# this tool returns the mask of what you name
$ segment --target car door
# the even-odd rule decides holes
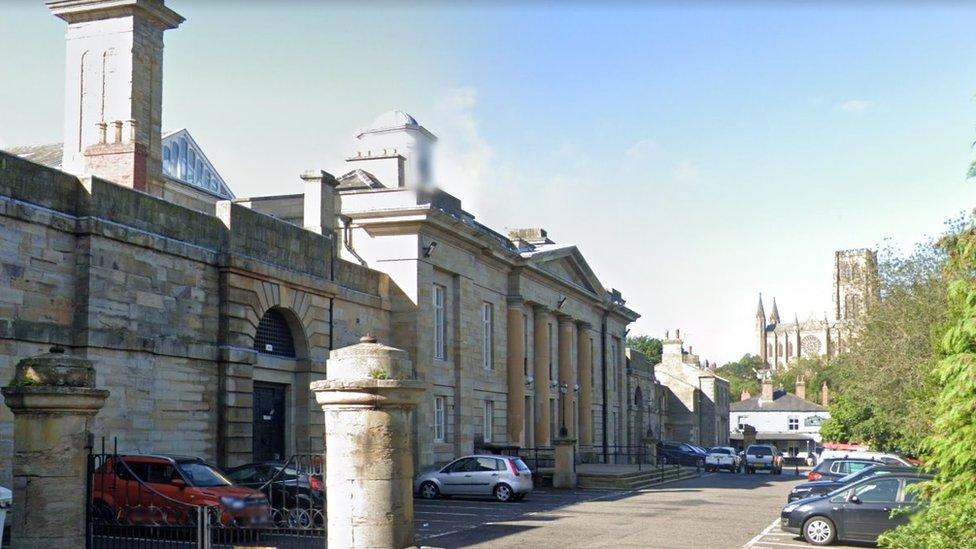
[[[472,472],[472,493],[479,495],[491,495],[493,489],[499,478],[499,470],[502,469],[499,459],[487,457],[476,458],[477,470]]]
[[[461,458],[445,467],[438,476],[442,486],[441,492],[446,495],[458,495],[469,494],[471,489],[471,468],[476,466],[476,461],[472,458]]]
[[[890,517],[891,512],[896,508],[901,484],[900,479],[889,477],[875,477],[855,485],[844,511],[845,518],[844,522],[845,526],[844,537],[855,540],[862,541],[874,542],[880,533],[890,528],[892,523]]]
[[[891,516],[888,524],[879,534],[906,523],[912,514],[909,510],[918,506],[918,492],[910,487],[926,480],[921,478],[902,478],[902,489],[898,501],[894,507],[896,512]]]

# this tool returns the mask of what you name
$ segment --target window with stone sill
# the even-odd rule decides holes
[[[434,358],[443,360],[446,359],[446,333],[445,310],[445,303],[446,287],[434,283],[433,288],[434,328]]]
[[[789,418],[788,419],[788,430],[793,431],[799,430],[799,418],[797,417],[791,417]]]
[[[482,309],[483,339],[483,365],[484,369],[489,370],[493,369],[493,320],[494,316],[493,311],[493,304],[484,301]]]
[[[445,441],[446,425],[446,399],[442,396],[436,396],[434,402],[434,442],[441,443]]]
[[[484,403],[484,442],[488,443],[492,442],[493,436],[494,406],[494,402],[490,400],[486,400]]]

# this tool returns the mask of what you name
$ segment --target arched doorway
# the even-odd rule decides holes
[[[252,459],[256,461],[285,460],[298,449],[309,445],[300,438],[306,438],[309,412],[307,388],[301,386],[302,365],[307,355],[304,332],[298,318],[291,310],[280,307],[272,307],[266,311],[259,321],[252,346],[257,353],[253,376],[252,403]]]
[[[631,440],[636,444],[642,439],[644,432],[644,411],[643,396],[641,387],[639,385],[635,388],[634,395],[635,417],[634,432]]]

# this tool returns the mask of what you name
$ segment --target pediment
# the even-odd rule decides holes
[[[233,193],[194,139],[185,128],[177,131],[165,134],[162,139],[162,161],[163,175],[175,181],[225,200],[236,198]]]
[[[542,270],[562,280],[599,296],[605,293],[600,282],[576,247],[573,246],[551,251],[536,252],[530,261]]]

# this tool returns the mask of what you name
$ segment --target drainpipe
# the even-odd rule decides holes
[[[357,260],[361,266],[367,266],[366,262],[355,250],[353,246],[351,219],[349,216],[342,215],[341,218],[343,225],[343,245]]]
[[[603,430],[602,444],[603,446],[604,462],[607,463],[609,455],[608,438],[608,396],[607,383],[608,379],[607,374],[607,323],[608,313],[605,312],[602,319],[601,326],[601,361],[603,400],[602,404],[603,410],[602,418]]]

